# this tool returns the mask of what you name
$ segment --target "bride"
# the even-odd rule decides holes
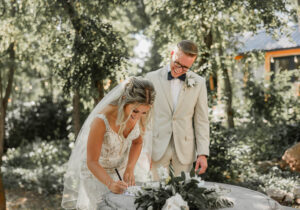
[[[144,144],[143,153],[150,152],[143,140],[147,124],[150,120],[151,112],[155,96],[155,91],[152,83],[147,80],[133,77],[129,80],[122,83],[116,87],[107,95],[103,98],[90,114],[83,126],[76,140],[75,146],[68,162],[68,167],[64,179],[64,192],[62,202],[62,207],[68,209],[97,209],[97,204],[102,201],[102,195],[110,191],[114,193],[122,193],[129,186],[135,185],[134,169]],[[150,155],[142,154],[143,157]],[[121,177],[118,177],[118,172]]]

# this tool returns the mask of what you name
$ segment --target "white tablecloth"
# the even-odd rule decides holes
[[[262,193],[245,188],[231,185],[211,182],[205,182],[205,187],[211,187],[217,184],[221,187],[228,189],[228,194],[225,195],[232,199],[235,204],[233,208],[225,208],[221,210],[288,210],[295,209],[288,207],[282,206],[277,202],[266,195],[262,194]],[[109,193],[104,196],[104,202],[99,205],[98,208],[100,210],[135,210],[134,202],[135,198],[130,196],[121,195]]]

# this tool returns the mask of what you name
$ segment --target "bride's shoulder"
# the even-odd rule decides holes
[[[98,116],[102,116],[99,118],[105,118],[109,123],[110,124],[114,124],[117,116],[116,116],[118,112],[118,107],[114,105],[109,105],[105,107],[102,111],[98,113]]]
[[[109,105],[111,104],[107,105],[101,112],[97,113],[100,114],[107,116],[113,115],[117,110],[117,106],[113,105]]]

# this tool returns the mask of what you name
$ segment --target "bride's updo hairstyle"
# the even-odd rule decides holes
[[[119,134],[122,134],[125,128],[127,120],[129,119],[131,114],[133,110],[132,109],[129,115],[126,120],[125,118],[124,109],[126,105],[131,104],[136,104],[136,107],[140,105],[149,105],[150,109],[145,117],[140,119],[141,132],[143,132],[144,131],[149,120],[149,117],[152,111],[152,106],[154,102],[156,93],[153,84],[148,80],[142,78],[132,77],[126,85],[123,94],[116,100],[110,104],[118,106],[118,116],[116,122],[117,125],[120,125]]]

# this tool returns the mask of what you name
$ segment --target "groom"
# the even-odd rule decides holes
[[[152,145],[152,168],[153,178],[156,182],[159,178],[157,173],[157,169],[162,166],[168,169],[170,163],[174,170],[175,176],[180,175],[181,171],[189,172],[193,163],[196,159],[196,170],[200,167],[199,174],[205,173],[207,166],[207,157],[209,154],[209,125],[208,116],[207,93],[205,79],[201,77],[189,70],[192,65],[196,60],[198,51],[197,45],[191,41],[187,40],[183,40],[177,44],[177,46],[171,53],[171,63],[160,69],[149,73],[145,77],[153,82],[156,92],[156,98],[154,104],[154,113]]]

